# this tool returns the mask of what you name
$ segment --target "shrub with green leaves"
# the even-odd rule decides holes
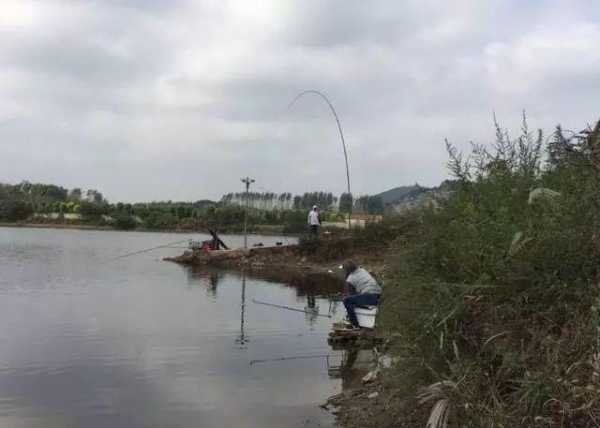
[[[320,261],[340,260],[346,257],[370,253],[378,253],[383,251],[400,235],[411,229],[413,224],[418,218],[410,213],[403,216],[398,215],[385,217],[383,221],[366,223],[365,227],[357,227],[350,230],[336,229],[330,229],[318,236],[306,233],[299,238],[299,250],[303,255],[310,256]],[[303,230],[307,230],[305,225]]]
[[[137,224],[133,216],[124,213],[120,213],[115,216],[114,222],[115,228],[122,230],[131,230],[136,228]]]
[[[600,125],[569,137],[558,127],[546,146],[541,131],[530,133],[524,119],[521,136],[514,140],[496,124],[496,141],[492,148],[474,144],[471,155],[466,158],[447,142],[450,170],[459,181],[456,191],[437,209],[423,209],[415,226],[398,241],[397,250],[391,259],[392,277],[387,279],[380,320],[381,328],[397,334],[395,348],[403,362],[397,366],[397,376],[409,395],[425,397],[421,404],[439,410],[440,406],[430,401],[432,396],[444,399],[449,411],[448,425],[453,426],[596,426],[600,418],[600,352],[598,340],[600,233]]]

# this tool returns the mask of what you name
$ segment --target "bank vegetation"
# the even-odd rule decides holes
[[[559,128],[546,139],[540,131],[531,132],[524,119],[520,136],[513,138],[496,124],[496,141],[491,146],[473,145],[471,153],[464,155],[448,142],[449,169],[459,183],[449,198],[440,205],[413,211],[401,220],[406,225],[393,243],[388,260],[379,326],[388,336],[397,362],[387,375],[382,386],[388,397],[386,411],[394,415],[393,426],[473,427],[600,427],[600,297],[599,293],[600,229],[600,124],[575,134]]]

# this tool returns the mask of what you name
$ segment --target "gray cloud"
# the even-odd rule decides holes
[[[575,130],[598,117],[595,101],[600,95],[600,53],[595,45],[600,36],[600,13],[591,0],[547,0],[534,3],[462,0],[457,2],[415,1],[366,3],[341,1],[267,2],[116,1],[52,2],[3,1],[0,22],[0,181],[34,180],[101,189],[112,200],[179,199],[218,198],[222,193],[239,190],[239,176],[254,175],[261,190],[299,192],[316,189],[344,191],[345,173],[337,130],[327,107],[317,98],[308,96],[288,110],[287,105],[300,90],[313,88],[327,92],[341,116],[349,149],[354,191],[372,193],[406,183],[435,184],[446,177],[443,140],[445,136],[466,149],[468,140],[489,141],[493,136],[491,121],[493,110],[507,127],[517,129],[522,108],[527,110],[532,125],[549,131],[558,121]]]

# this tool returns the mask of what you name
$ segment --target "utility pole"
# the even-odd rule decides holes
[[[247,221],[249,206],[249,188],[251,184],[255,182],[255,180],[248,177],[241,179],[241,182],[245,184],[246,188],[245,196],[246,196],[245,216],[244,217],[244,249],[247,249]]]

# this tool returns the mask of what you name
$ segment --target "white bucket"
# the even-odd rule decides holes
[[[377,306],[370,306],[369,309],[359,308],[355,308],[355,312],[358,322],[361,327],[367,328],[371,328],[371,329],[375,327],[375,320],[378,310]]]

